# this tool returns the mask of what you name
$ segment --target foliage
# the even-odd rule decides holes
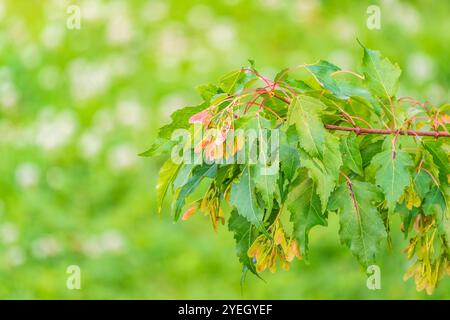
[[[440,278],[450,271],[447,224],[450,196],[449,133],[448,108],[397,97],[396,92],[401,72],[399,67],[376,51],[363,47],[362,74],[342,69],[326,61],[281,70],[272,81],[260,74],[251,60],[250,66],[232,72],[222,77],[217,85],[201,86],[200,93],[205,101],[194,110],[190,107],[176,111],[172,123],[160,130],[159,140],[151,150],[157,150],[172,143],[169,134],[180,128],[187,128],[192,132],[205,131],[199,141],[189,138],[193,145],[184,149],[183,156],[200,155],[202,161],[193,164],[185,161],[175,168],[170,159],[162,168],[158,187],[160,204],[169,185],[174,195],[174,219],[178,220],[183,209],[187,210],[184,216],[186,221],[197,209],[210,216],[214,229],[229,216],[229,230],[234,233],[238,256],[246,271],[258,274],[267,268],[274,273],[278,261],[287,270],[293,258],[308,257],[308,239],[310,230],[319,225],[326,226],[329,214],[339,215],[341,244],[346,245],[364,268],[375,263],[381,246],[386,245],[391,231],[390,220],[395,215],[401,215],[403,232],[409,237],[408,256],[416,261],[406,275],[415,277],[417,288],[432,293]],[[234,135],[239,129],[254,130],[258,138],[269,129],[268,139],[242,140]],[[252,151],[264,157],[265,162],[251,162]],[[244,163],[236,162],[237,155],[250,154]],[[278,141],[275,152],[269,152],[267,146]],[[275,172],[268,172],[269,165],[276,166]],[[195,200],[199,193],[202,200]]]

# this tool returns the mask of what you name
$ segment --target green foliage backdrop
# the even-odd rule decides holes
[[[250,277],[241,293],[239,274],[241,267],[235,257],[234,240],[229,232],[212,232],[208,221],[199,215],[175,226],[167,213],[158,218],[155,189],[157,172],[164,158],[150,160],[137,157],[156,136],[158,127],[169,121],[169,116],[176,108],[200,102],[193,87],[217,78],[229,70],[241,67],[249,58],[257,61],[259,71],[268,76],[285,67],[325,59],[347,69],[356,70],[361,57],[356,37],[370,48],[377,48],[403,69],[399,95],[432,101],[436,105],[449,100],[450,71],[448,63],[449,22],[446,16],[450,6],[446,1],[381,1],[381,30],[369,30],[366,25],[368,1],[261,0],[183,1],[119,1],[2,0],[0,7],[0,298],[339,298],[426,298],[426,293],[417,293],[412,282],[403,282],[401,276],[408,265],[403,249],[406,243],[399,234],[391,250],[381,253],[382,290],[372,292],[366,288],[366,276],[346,250],[339,245],[337,219],[331,215],[328,227],[311,232],[309,264],[294,262],[290,271],[264,275],[266,283]],[[79,5],[83,14],[80,31],[66,29],[67,8],[69,4]],[[66,268],[73,264],[81,266],[82,290],[66,289]],[[450,282],[445,278],[432,297],[449,298]],[[169,202],[162,206],[162,212],[169,212]],[[391,228],[401,228],[398,219]]]

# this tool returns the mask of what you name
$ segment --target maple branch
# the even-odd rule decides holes
[[[450,137],[450,133],[446,131],[423,131],[409,130],[405,130],[397,129],[399,130],[389,129],[374,129],[355,127],[347,127],[328,124],[325,124],[325,128],[330,130],[351,131],[355,132],[357,135],[362,134],[375,134],[388,135],[393,134],[398,135],[421,136],[429,136],[437,138],[444,137]],[[271,92],[266,90],[262,93],[270,94],[276,98],[284,102],[289,105],[291,104],[291,99],[283,97],[279,95],[273,91]]]
[[[376,129],[372,129],[356,127],[348,127],[326,124],[325,127],[330,130],[349,131],[354,131],[357,135],[362,134],[379,134],[384,135],[397,134],[401,135],[420,136],[430,136],[438,138],[441,137],[450,137],[450,133],[443,131],[426,131],[404,130],[398,130]]]

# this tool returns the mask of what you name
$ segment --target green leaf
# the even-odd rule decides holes
[[[234,91],[234,89],[238,83],[244,72],[240,69],[231,72],[227,74],[220,79],[220,88],[225,92],[231,95]]]
[[[293,79],[289,79],[285,80],[286,83],[295,89],[299,92],[305,92],[314,91],[314,87],[313,89],[309,84],[308,85],[305,81]]]
[[[433,187],[427,194],[424,200],[423,207],[423,211],[425,215],[435,215],[437,218],[439,222],[444,218],[446,209],[446,205],[444,197],[442,193],[437,187]]]
[[[196,165],[194,164],[184,164],[179,170],[175,179],[174,178],[173,187],[175,190],[185,185],[188,181],[192,171]]]
[[[341,70],[340,68],[326,61],[321,60],[316,64],[305,67],[314,75],[317,80],[324,88],[328,90],[337,98],[343,100],[347,100],[350,98],[361,100],[366,105],[372,108],[375,113],[379,115],[381,111],[381,108],[378,102],[367,89],[360,86],[356,83],[351,82],[341,78],[333,78],[333,73]]]
[[[219,93],[211,98],[211,102],[210,100],[211,105],[218,105],[226,99],[229,95],[226,93]]]
[[[397,204],[395,211],[395,212],[399,214],[402,220],[404,228],[404,238],[407,239],[409,235],[410,229],[416,218],[419,213],[419,209],[415,207],[411,210],[408,209],[405,202],[404,202],[400,204]]]
[[[274,80],[275,82],[286,81],[288,79],[289,73],[289,68],[285,68],[281,70],[275,75]]]
[[[361,153],[360,153],[358,144],[356,140],[356,134],[351,133],[342,138],[340,146],[342,154],[343,163],[354,172],[363,177],[362,162]]]
[[[271,119],[271,118],[276,120],[280,119],[277,117],[286,117],[287,116],[288,108],[287,103],[275,97],[273,97],[265,93],[264,98],[265,100],[264,105],[268,107],[272,111],[268,111],[268,110],[264,108],[261,112],[265,115],[266,118]],[[278,116],[274,116],[273,112],[275,112]]]
[[[160,128],[159,133],[158,132],[159,137],[168,140],[170,140],[173,132],[178,129],[187,129],[190,127],[189,120],[192,116],[202,111],[208,107],[208,104],[202,102],[202,104],[195,106],[186,107],[178,110],[174,112],[171,116],[172,121],[171,123]]]
[[[439,169],[439,180],[444,184],[448,184],[447,180],[450,173],[450,154],[445,152],[442,148],[442,142],[432,141],[427,141],[423,143],[425,148],[432,156],[434,162]]]
[[[368,49],[364,47],[364,51],[362,69],[365,78],[364,82],[369,90],[378,97],[389,98],[395,95],[397,88],[399,78],[401,74],[401,70],[397,64],[393,64],[386,58],[382,56],[379,52]]]
[[[429,191],[431,187],[432,183],[432,179],[429,174],[424,171],[425,170],[421,170],[415,175],[414,180],[415,189],[418,195],[421,199],[425,199],[424,198]]]
[[[265,167],[259,164],[251,167],[254,172],[253,177],[254,175],[255,187],[256,191],[260,194],[266,206],[266,210],[270,213],[272,209],[274,200],[277,192],[277,182],[279,175],[278,169],[276,172],[271,172]]]
[[[203,101],[209,102],[213,96],[214,96],[219,93],[219,89],[220,90],[216,85],[210,84],[204,84],[206,85],[201,85],[196,88],[201,97],[205,100]]]
[[[343,95],[337,83],[333,77],[332,78],[332,73],[341,70],[341,69],[333,64],[323,60],[321,60],[316,64],[306,66],[306,69],[310,71],[321,85],[322,86],[329,91],[338,98],[347,98],[349,96]]]
[[[314,181],[311,179],[305,179],[289,193],[287,202],[288,204],[288,209],[291,213],[290,219],[293,223],[294,232],[293,233],[299,244],[301,252],[307,257],[308,253],[309,231],[315,226],[319,225],[326,226],[327,224],[326,215],[322,213],[320,200],[315,190],[316,186]]]
[[[254,174],[248,164],[246,165],[238,182],[233,184],[230,196],[230,204],[235,207],[240,215],[257,227],[259,231],[264,233],[266,236],[270,237],[263,225],[264,211],[259,205],[256,196],[255,189]]]
[[[300,161],[298,149],[295,148],[288,145],[280,145],[280,163],[281,169],[285,175],[285,178],[290,181],[294,181],[292,180],[295,179],[296,173],[300,165]]]
[[[368,106],[369,111],[373,111],[377,116],[380,116],[382,111],[382,107],[380,103],[367,89],[349,82],[342,79],[335,80],[336,81],[341,91],[341,95],[348,98],[346,100],[350,98],[355,101],[360,103],[359,108],[363,107],[367,108]]]
[[[168,154],[177,143],[177,141],[158,138],[152,145],[149,149],[144,152],[140,153],[139,156],[146,157],[151,157],[164,154]]]
[[[234,238],[236,242],[236,253],[240,261],[244,267],[244,272],[247,270],[251,271],[253,274],[258,275],[256,270],[255,265],[252,260],[247,253],[250,247],[254,241],[256,237],[255,232],[252,232],[253,227],[251,223],[245,218],[238,214],[237,210],[232,210],[228,223],[228,229],[234,233]]]
[[[163,165],[160,170],[156,187],[157,201],[157,205],[158,213],[160,213],[162,208],[162,204],[170,184],[173,180],[177,174],[181,165],[173,163],[171,159],[168,159]]]
[[[386,150],[374,156],[371,163],[378,169],[375,176],[377,185],[383,188],[383,191],[386,197],[387,205],[390,212],[394,210],[397,202],[402,195],[405,189],[411,182],[412,173],[410,169],[413,165],[413,162],[407,152],[402,150],[390,151],[391,150]]]
[[[257,78],[255,74],[251,72],[246,71],[242,69],[238,69],[227,74],[220,79],[220,87],[225,93],[232,94],[243,89],[253,80]]]
[[[285,176],[288,181],[293,181],[295,178],[298,169],[300,165],[300,159],[298,149],[298,139],[296,131],[295,126],[290,126],[285,132],[281,130],[280,139],[281,143],[280,148],[280,165],[281,169]]]
[[[362,160],[362,164],[363,168],[367,167],[370,163],[375,155],[382,151],[383,138],[379,136],[373,135],[368,135],[364,137],[363,138],[360,143],[360,151]]]
[[[187,197],[198,187],[200,183],[205,177],[212,178],[216,176],[218,168],[216,163],[212,165],[205,165],[197,167],[192,171],[192,176],[187,182],[180,190],[177,194],[176,197],[174,213],[174,220],[176,221],[179,219]]]
[[[351,251],[365,268],[374,261],[379,248],[380,242],[386,238],[387,234],[383,222],[375,204],[381,200],[380,193],[376,187],[370,183],[357,181],[352,181],[351,183],[343,184],[338,187],[331,197],[329,208],[331,210],[338,210],[340,219],[340,238],[342,243],[349,247]]]
[[[322,157],[324,149],[326,131],[323,123],[320,117],[320,115],[326,107],[320,100],[306,96],[297,96],[292,101],[288,115],[288,125],[295,124],[298,133],[301,146],[313,157]]]
[[[322,208],[322,212],[324,212],[327,206],[329,196],[335,188],[339,175],[339,170],[342,164],[342,160],[339,148],[339,142],[336,137],[328,133],[327,132],[326,138],[323,160],[311,157],[303,151],[300,152],[301,163],[301,167],[308,169],[308,176],[316,183],[316,191],[321,201]]]
[[[270,213],[272,209],[274,198],[278,193],[277,182],[279,175],[279,158],[275,159],[279,154],[279,136],[275,137],[274,133],[278,134],[278,131],[271,131],[271,122],[263,117],[257,117],[259,140],[259,159],[258,163],[254,168],[255,185],[257,190],[262,197],[266,205],[266,211]]]

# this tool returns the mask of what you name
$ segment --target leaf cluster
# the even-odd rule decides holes
[[[167,154],[178,143],[170,138],[177,129],[188,129],[196,137],[196,124],[203,130],[215,129],[215,133],[205,135],[190,148],[184,148],[184,153],[201,155],[202,162],[176,163],[170,158],[162,166],[157,186],[158,210],[162,208],[163,199],[168,190],[172,190],[174,218],[186,220],[198,211],[210,217],[214,229],[226,221],[236,241],[236,252],[245,272],[249,271],[257,275],[265,269],[276,270],[277,261],[286,270],[294,257],[308,259],[310,230],[314,227],[326,226],[329,214],[339,215],[341,243],[347,247],[363,267],[375,263],[381,247],[388,242],[391,218],[398,214],[402,220],[402,232],[410,241],[406,256],[414,261],[406,276],[414,276],[418,289],[431,293],[443,275],[450,272],[447,223],[450,197],[450,145],[447,137],[416,134],[424,131],[449,133],[449,104],[436,106],[405,97],[397,97],[396,92],[401,72],[400,68],[376,51],[364,47],[360,73],[344,70],[326,61],[284,69],[272,80],[261,75],[255,68],[254,63],[225,75],[217,84],[204,85],[198,88],[203,101],[199,105],[178,110],[172,116],[172,122],[160,129],[158,140],[145,155]],[[233,137],[229,146],[225,141],[238,129],[272,132],[267,141],[248,145],[248,141]],[[239,163],[226,161],[247,148],[255,148],[269,161]],[[361,134],[360,128],[386,130],[392,134]],[[276,158],[266,150],[271,141],[277,141]],[[329,130],[326,125],[335,125],[346,130]],[[267,175],[268,163],[276,168]]]

